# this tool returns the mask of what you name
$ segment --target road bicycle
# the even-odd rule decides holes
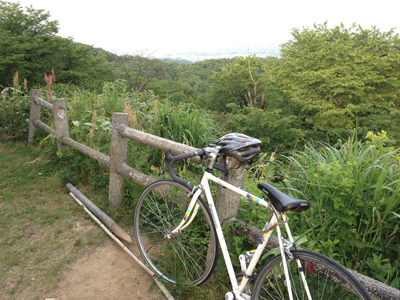
[[[231,184],[213,174],[213,169],[226,170],[226,167],[216,164],[217,159],[224,154],[221,146],[212,143],[210,146],[188,153],[173,157],[168,150],[166,154],[166,160],[169,165],[169,172],[173,180],[160,180],[153,183],[145,189],[138,200],[134,217],[134,228],[136,241],[145,263],[164,281],[171,284],[191,282],[196,285],[204,283],[211,275],[216,265],[219,249],[219,243],[228,272],[232,290],[224,295],[226,300],[244,299],[372,299],[361,284],[342,266],[333,260],[318,253],[298,249],[291,233],[288,223],[287,211],[301,212],[311,207],[308,201],[294,198],[282,192],[266,182],[259,183],[258,187],[268,198],[263,198]],[[208,181],[214,182],[239,194],[269,209],[271,214],[262,231],[263,235],[256,250],[251,250],[239,256],[241,271],[236,274],[234,269],[217,213]],[[175,162],[195,157],[195,155],[206,159],[206,168],[200,183],[190,190],[190,182],[177,176],[174,171]],[[280,253],[267,262],[260,272],[256,274],[256,266],[274,229],[276,229],[279,242]],[[287,240],[283,237],[281,228],[284,224]],[[200,196],[206,194],[207,205]]]

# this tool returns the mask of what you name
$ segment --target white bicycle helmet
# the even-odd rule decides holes
[[[219,152],[223,156],[228,156],[236,158],[239,161],[243,163],[250,164],[254,161],[258,159],[261,151],[260,147],[261,141],[257,139],[248,136],[240,133],[231,133],[224,136],[218,141],[213,144],[222,147]]]

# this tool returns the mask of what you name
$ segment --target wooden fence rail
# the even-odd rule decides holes
[[[32,142],[35,129],[40,129],[49,134],[56,135],[58,151],[63,151],[65,147],[72,147],[102,164],[110,168],[109,195],[110,206],[115,206],[121,203],[123,196],[123,183],[126,177],[143,186],[147,186],[156,180],[152,177],[145,174],[131,167],[126,164],[128,139],[165,151],[170,149],[174,156],[196,150],[192,147],[133,129],[128,127],[128,114],[122,113],[112,113],[111,156],[106,155],[76,141],[69,137],[67,110],[65,99],[54,99],[52,104],[42,99],[40,90],[31,90],[31,99],[28,144]],[[261,238],[261,232],[256,228],[248,228],[243,222],[236,220],[240,196],[227,189],[221,187],[218,192],[216,206],[221,223],[227,221],[232,221],[238,224],[237,229],[239,234],[246,235],[249,242],[258,244]],[[389,300],[400,300],[400,291],[368,277],[349,270],[363,283],[374,299]],[[237,186],[242,186],[244,175],[244,166],[238,168],[238,161],[228,158],[227,163],[229,168],[234,169],[228,176],[228,181]],[[55,130],[40,121],[40,111],[42,106],[53,112],[54,118]],[[266,248],[271,249],[277,246],[277,238],[273,236]],[[193,157],[193,161],[200,162],[199,157]]]

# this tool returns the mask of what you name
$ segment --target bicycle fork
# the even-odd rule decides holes
[[[195,192],[184,216],[180,224],[171,232],[165,235],[169,240],[172,236],[188,226],[189,226],[194,219],[197,213],[200,206],[197,202],[198,197],[199,197],[202,192],[200,188],[195,191]],[[189,220],[187,220],[189,214],[190,216]]]

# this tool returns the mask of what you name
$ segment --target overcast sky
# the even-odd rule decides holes
[[[400,32],[400,0],[383,0],[379,1],[363,0],[285,0],[249,0],[243,1],[227,0],[116,0],[104,1],[70,0],[66,1],[54,0],[5,0],[12,2],[20,2],[23,7],[32,5],[37,9],[44,9],[50,12],[52,20],[60,20],[59,35],[63,37],[73,37],[74,41],[92,45],[119,54],[134,54],[140,50],[147,49],[156,52],[156,56],[164,56],[193,51],[209,51],[241,45],[251,46],[257,43],[287,42],[291,37],[290,33],[292,28],[312,27],[314,23],[320,24],[328,20],[328,27],[334,27],[342,22],[348,27],[355,22],[365,28],[375,26],[385,32],[397,26],[396,32]]]

